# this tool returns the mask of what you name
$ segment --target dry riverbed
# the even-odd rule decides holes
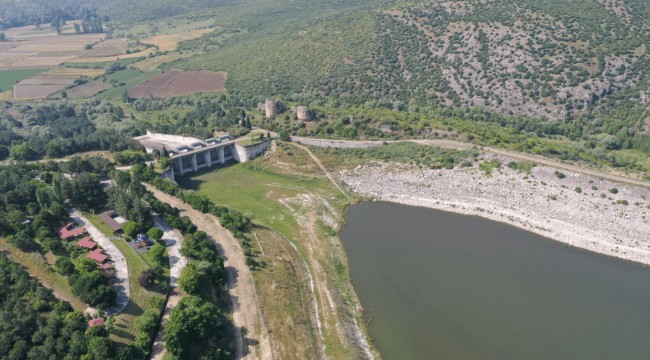
[[[355,192],[374,199],[432,208],[465,214],[476,215],[513,225],[570,245],[609,255],[650,265],[650,189],[642,187],[630,186],[563,170],[565,177],[558,176],[555,168],[544,166],[533,167],[530,173],[511,169],[505,166],[514,159],[498,155],[482,155],[480,162],[488,160],[498,160],[503,164],[489,175],[480,170],[476,161],[472,167],[458,168],[452,170],[419,168],[413,165],[373,162],[352,169],[339,172],[339,177]]]

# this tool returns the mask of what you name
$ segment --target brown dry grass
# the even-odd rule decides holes
[[[162,35],[158,35],[148,38],[142,39],[141,42],[147,44],[151,44],[158,47],[162,51],[172,51],[176,50],[177,44],[182,41],[194,39],[198,38],[208,33],[213,31],[214,29],[207,28],[209,29],[200,29],[181,33]]]
[[[177,53],[173,53],[169,54],[163,55],[158,56],[138,62],[132,66],[140,70],[147,72],[156,70],[161,64],[172,61],[178,59],[192,56],[194,54],[190,53],[183,54]]]
[[[91,78],[104,75],[105,71],[104,69],[92,69],[70,68],[66,68],[58,67],[48,71],[45,73],[41,74],[41,76],[49,78],[75,78],[83,76],[91,77]]]
[[[92,57],[81,57],[70,59],[67,63],[86,63],[103,62],[116,61],[122,59],[142,57],[145,57],[152,53],[157,49],[154,48],[148,48],[136,53],[127,54],[123,54],[118,56]]]

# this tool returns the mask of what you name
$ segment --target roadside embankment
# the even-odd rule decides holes
[[[339,173],[340,178],[355,192],[374,199],[432,208],[471,215],[476,215],[513,225],[570,245],[645,264],[650,264],[650,191],[645,187],[626,185],[579,173],[566,171],[559,174],[555,168],[544,166],[533,167],[529,173],[511,169],[504,165],[514,159],[499,155],[485,154],[483,160],[499,160],[503,165],[487,175],[476,165],[451,170],[441,169],[426,169],[404,164],[372,162]]]

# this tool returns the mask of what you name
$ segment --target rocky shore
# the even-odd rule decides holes
[[[479,216],[513,225],[569,245],[641,263],[650,265],[650,189],[625,185],[581,174],[564,171],[560,173],[552,167],[536,166],[529,171],[512,169],[506,166],[512,159],[497,155],[484,155],[471,166],[452,170],[419,168],[414,165],[373,162],[339,173],[339,177],[355,192],[374,199]],[[497,159],[502,165],[489,175],[480,169],[478,163]]]

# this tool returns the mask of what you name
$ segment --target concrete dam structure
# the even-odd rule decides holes
[[[151,152],[155,149],[167,149],[172,165],[164,176],[174,181],[176,175],[182,176],[188,173],[225,164],[231,161],[243,162],[251,160],[265,152],[270,142],[266,141],[245,146],[239,144],[228,135],[208,139],[204,141],[194,138],[147,132],[147,135],[134,138],[146,148],[147,152]]]

